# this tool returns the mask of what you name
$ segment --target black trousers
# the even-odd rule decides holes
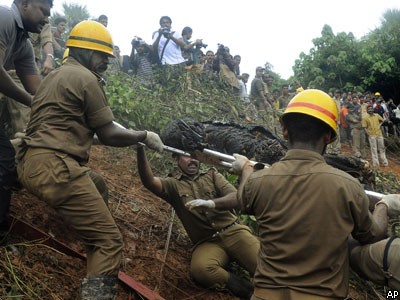
[[[7,223],[7,219],[10,205],[11,195],[11,191],[17,177],[15,167],[15,151],[10,141],[2,130],[0,128],[0,230],[6,230],[8,226]]]

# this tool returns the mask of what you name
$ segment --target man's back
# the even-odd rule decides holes
[[[254,281],[255,287],[270,289],[285,287],[305,293],[331,297],[345,297],[347,293],[348,265],[347,239],[357,224],[358,232],[354,232],[356,238],[362,241],[369,241],[373,235],[369,232],[371,225],[371,216],[368,210],[368,201],[361,185],[347,174],[327,165],[320,154],[306,150],[289,150],[285,158],[268,169],[255,172],[250,176],[241,196],[243,204],[249,214],[254,214],[259,223],[261,246],[259,262]]]

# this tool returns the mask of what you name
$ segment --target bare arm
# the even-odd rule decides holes
[[[197,45],[201,44],[202,42],[202,40],[200,39],[197,40],[188,44],[185,44],[184,42],[184,47],[182,47],[183,49],[188,50],[192,48]]]
[[[41,71],[43,76],[45,76],[49,73],[54,69],[53,63],[54,57],[54,51],[53,46],[51,42],[47,42],[43,47],[43,50],[46,56],[46,58],[43,64],[42,71]]]
[[[140,178],[144,186],[153,193],[157,195],[158,196],[160,196],[162,191],[162,184],[160,178],[156,177],[154,177],[151,167],[147,159],[145,152],[144,147],[139,147],[137,150],[137,162]]]
[[[62,48],[61,46],[56,40],[53,35],[52,41],[54,46],[54,49],[60,52],[61,50],[62,52]]]
[[[244,187],[249,177],[254,171],[253,166],[249,164],[245,164],[242,170],[242,172],[240,178],[240,182],[237,194],[237,200],[240,205],[241,210],[245,210],[245,208],[241,202],[240,199],[240,195],[242,195]]]
[[[30,94],[26,91],[17,85],[3,67],[5,54],[3,50],[0,50],[0,92],[7,96],[12,98],[17,101],[30,107],[32,100],[32,94],[36,92],[36,88],[30,88],[30,90],[26,89],[32,93]],[[24,82],[25,89],[27,87]],[[40,83],[40,78],[39,81]]]
[[[126,129],[116,125],[113,121],[107,124],[97,129],[96,128],[96,133],[101,143],[105,145],[117,147],[122,147],[134,145],[145,140],[147,135],[146,131],[135,131],[130,129]]]
[[[158,30],[158,35],[156,39],[153,43],[152,48],[153,46],[154,51],[157,51],[158,53],[158,48],[159,42],[161,38],[162,33],[162,29],[161,28]],[[153,33],[156,34],[157,34],[157,33]]]
[[[238,209],[240,208],[240,204],[237,198],[237,192],[232,192],[222,197],[213,199],[211,200],[215,202],[215,207],[216,209],[227,210],[234,209]]]
[[[184,48],[186,45],[183,40],[183,38],[175,38],[173,35],[173,33],[170,34],[170,39],[182,48]]]

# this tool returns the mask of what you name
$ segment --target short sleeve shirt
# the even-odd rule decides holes
[[[36,75],[37,73],[33,50],[32,46],[28,39],[28,34],[24,29],[20,13],[16,5],[12,4],[11,8],[0,6],[0,48],[5,54],[3,66],[6,70],[15,69],[18,75]]]
[[[29,33],[29,39],[34,49],[35,57],[37,61],[41,59],[41,51],[44,46],[48,43],[52,43],[52,35],[51,28],[50,24],[46,24],[40,33]]]
[[[260,78],[255,78],[252,80],[250,93],[252,98],[255,99],[257,99],[259,96],[259,92],[262,91],[263,93],[264,89],[264,84]]]
[[[180,64],[184,62],[185,62],[185,60],[182,55],[182,51],[179,45],[177,45],[171,38],[165,48],[161,61],[162,64],[167,64],[171,65]],[[167,39],[162,35],[159,42],[158,47],[158,53],[160,58],[162,53],[165,43],[166,45]],[[177,39],[181,39],[182,37],[179,33],[175,32],[173,32],[173,37]],[[157,38],[159,33],[155,32],[153,36],[153,43]]]
[[[209,239],[220,229],[232,224],[238,218],[231,211],[202,209],[190,210],[185,207],[186,202],[196,199],[202,199],[206,200],[221,197],[236,191],[235,187],[226,180],[223,175],[219,173],[214,169],[200,172],[195,178],[190,178],[182,174],[175,177],[169,177],[161,180],[163,189],[161,197],[166,201],[173,206],[192,242],[196,244]]]
[[[368,135],[371,136],[382,136],[382,133],[380,124],[384,122],[384,119],[378,114],[374,113],[371,115],[368,114],[365,118],[362,119],[362,125],[366,130]]]
[[[31,118],[27,130],[27,145],[31,147],[54,149],[70,155],[83,164],[87,162],[94,135],[96,129],[113,121],[113,115],[108,103],[102,86],[97,76],[71,57],[63,65],[46,76],[39,87],[32,104]]]
[[[258,222],[261,245],[257,269],[254,279],[255,286],[261,288],[273,288],[286,287],[306,293],[330,297],[346,297],[348,287],[348,256],[347,239],[350,234],[362,243],[370,242],[376,235],[376,226],[369,211],[369,201],[360,183],[348,174],[326,164],[322,156],[314,152],[305,150],[289,150],[284,158],[267,169],[257,171],[250,175],[239,198],[247,213],[254,215]]]

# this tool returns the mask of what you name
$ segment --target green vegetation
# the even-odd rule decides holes
[[[147,86],[139,84],[133,76],[133,78],[125,74],[110,74],[107,78],[106,93],[116,119],[120,123],[125,126],[135,129],[147,129],[159,132],[170,122],[176,119],[189,117],[199,121],[212,120],[240,122],[239,111],[243,110],[238,96],[229,91],[229,87],[217,76],[209,76],[206,74],[197,74],[190,72],[184,72],[175,77],[171,77],[168,70],[160,70],[156,72],[156,80],[163,83],[157,83],[152,86]],[[157,78],[162,78],[163,80],[157,80]]]
[[[400,95],[399,81],[400,69],[400,29],[400,10],[393,9],[385,12],[383,16],[381,26],[368,34],[360,40],[356,40],[353,34],[341,32],[336,35],[328,24],[322,28],[321,36],[313,40],[314,47],[307,54],[301,53],[295,62],[294,71],[294,80],[298,81],[303,87],[312,88],[318,88],[327,91],[338,89],[350,91],[379,91],[387,98],[399,99]]]

